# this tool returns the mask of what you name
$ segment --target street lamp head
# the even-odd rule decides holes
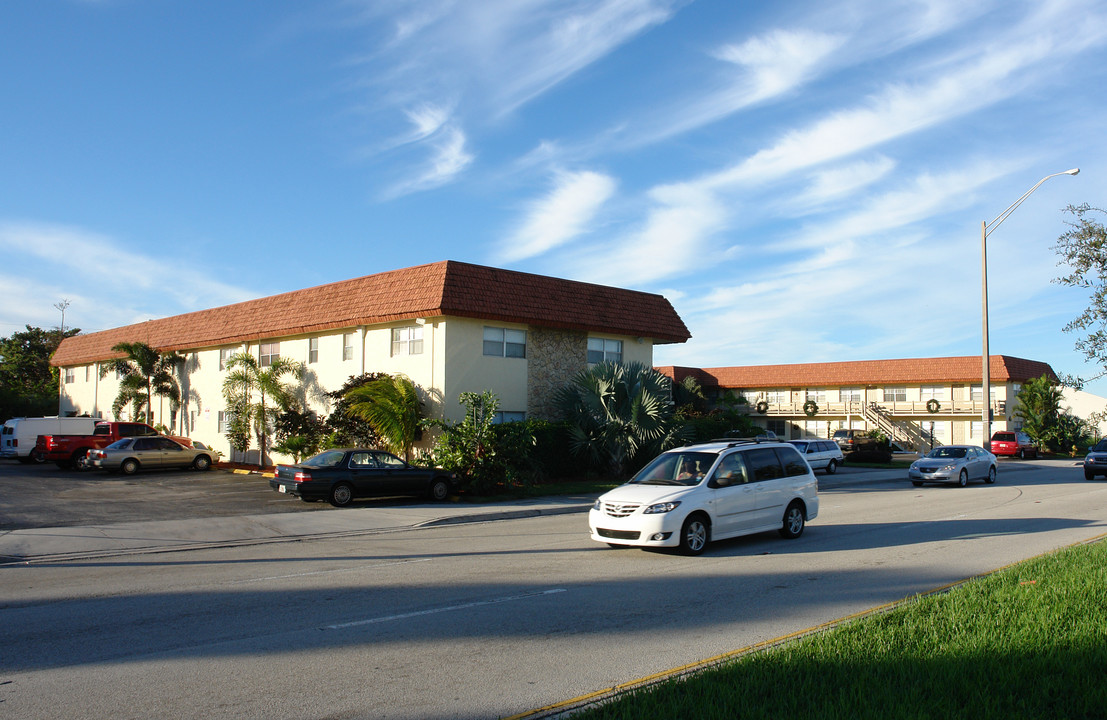
[[[1080,171],[1079,168],[1074,168],[1064,172],[1063,174],[1065,174],[1073,176],[1078,175]]]

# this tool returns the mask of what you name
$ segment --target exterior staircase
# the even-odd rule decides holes
[[[872,402],[861,406],[863,415],[868,422],[876,426],[894,443],[899,445],[903,448],[922,448],[930,445],[931,439],[923,430],[920,424],[908,422],[898,423],[892,420],[888,411],[876,403]]]

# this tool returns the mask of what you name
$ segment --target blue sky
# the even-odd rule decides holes
[[[1065,227],[1066,204],[1106,205],[1104,119],[1107,102],[1107,7],[1099,0],[916,2],[877,0],[754,3],[663,0],[288,0],[204,2],[181,0],[5,0],[0,9],[0,334],[61,322],[54,304],[68,298],[65,325],[92,331],[423,263],[452,259],[665,294],[689,326],[693,340],[656,349],[657,364],[712,366],[980,354],[980,230],[1043,176],[1079,166],[1081,175],[1050,179],[988,238],[991,351],[1049,362],[1057,372],[1092,375],[1062,327],[1087,305],[1087,294],[1050,283],[1060,273],[1052,246]],[[1107,382],[1087,388],[1107,396]]]

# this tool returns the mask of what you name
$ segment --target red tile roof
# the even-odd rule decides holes
[[[690,375],[697,378],[702,386],[736,389],[851,386],[903,384],[980,383],[982,378],[982,361],[980,356],[906,359],[711,368],[695,368],[672,366],[656,368],[677,382]],[[1021,382],[1044,375],[1056,381],[1056,375],[1047,363],[1000,355],[992,355],[989,366],[990,380],[994,382]]]
[[[55,366],[70,366],[105,360],[119,356],[110,349],[120,342],[144,342],[161,351],[196,349],[413,319],[450,316],[529,324],[536,326],[647,337],[658,343],[685,342],[691,334],[667,299],[659,295],[451,261],[441,262],[381,273],[211,309],[64,339],[50,363]]]

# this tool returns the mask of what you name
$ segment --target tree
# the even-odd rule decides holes
[[[50,360],[62,339],[78,334],[81,330],[73,329],[63,332],[57,329],[47,330],[27,325],[25,331],[17,331],[8,337],[0,338],[0,422],[12,417],[56,414],[58,409],[59,381],[59,369],[50,367]]]
[[[147,423],[152,421],[152,400],[154,395],[169,399],[174,414],[180,405],[180,388],[174,375],[174,369],[186,359],[177,352],[160,353],[144,342],[122,342],[112,347],[112,352],[123,353],[125,357],[114,359],[101,366],[100,374],[101,378],[110,372],[115,372],[121,376],[121,386],[113,405],[113,414],[117,419],[121,411],[127,404],[134,404],[136,418],[144,404]]]
[[[268,447],[268,436],[277,414],[283,410],[287,410],[295,404],[291,386],[282,380],[288,374],[300,381],[304,374],[304,364],[282,357],[277,357],[267,366],[262,366],[257,358],[247,352],[239,352],[227,359],[226,366],[228,372],[223,385],[223,392],[228,407],[233,409],[232,430],[237,422],[239,445],[235,445],[236,449],[244,451],[249,449],[249,430],[252,426],[259,445],[259,466],[266,462]],[[243,438],[242,429],[246,431]]]
[[[1064,331],[1085,333],[1084,337],[1076,342],[1076,348],[1084,353],[1088,359],[1104,369],[1094,377],[1107,373],[1107,231],[1102,222],[1095,219],[1094,214],[1105,215],[1107,211],[1083,204],[1078,206],[1069,205],[1064,211],[1076,217],[1074,221],[1065,221],[1070,229],[1059,237],[1054,247],[1069,270],[1068,274],[1054,280],[1054,282],[1091,291],[1090,304],[1080,315],[1065,326]]]
[[[387,449],[411,462],[412,449],[421,432],[422,403],[413,382],[406,375],[398,374],[393,376],[386,376],[352,389],[345,396],[349,403],[349,412],[367,422],[380,437]]]
[[[382,441],[370,425],[350,412],[351,401],[346,398],[350,390],[389,376],[384,373],[364,373],[358,376],[350,376],[340,389],[325,394],[333,404],[333,409],[324,424],[324,430],[329,436],[325,441],[329,447],[355,446],[360,447],[378,447]]]
[[[498,465],[494,429],[494,418],[499,406],[499,400],[490,390],[480,394],[466,391],[460,394],[459,401],[465,408],[465,416],[461,422],[451,425],[441,421],[434,422],[443,432],[437,439],[432,452],[432,459],[436,465],[458,473],[468,484],[469,489],[479,492],[490,492],[503,478],[503,469]]]
[[[571,427],[570,445],[574,452],[588,456],[592,462],[621,477],[633,464],[641,464],[662,450],[677,445],[683,438],[683,428],[674,421],[669,379],[652,368],[639,363],[622,364],[605,362],[581,372],[556,393],[556,402]]]
[[[1023,431],[1027,433],[1041,444],[1056,449],[1058,439],[1055,435],[1055,431],[1058,427],[1062,397],[1062,390],[1048,377],[1044,375],[1027,381],[1020,389],[1017,398],[1019,403],[1018,412],[1023,418]]]

